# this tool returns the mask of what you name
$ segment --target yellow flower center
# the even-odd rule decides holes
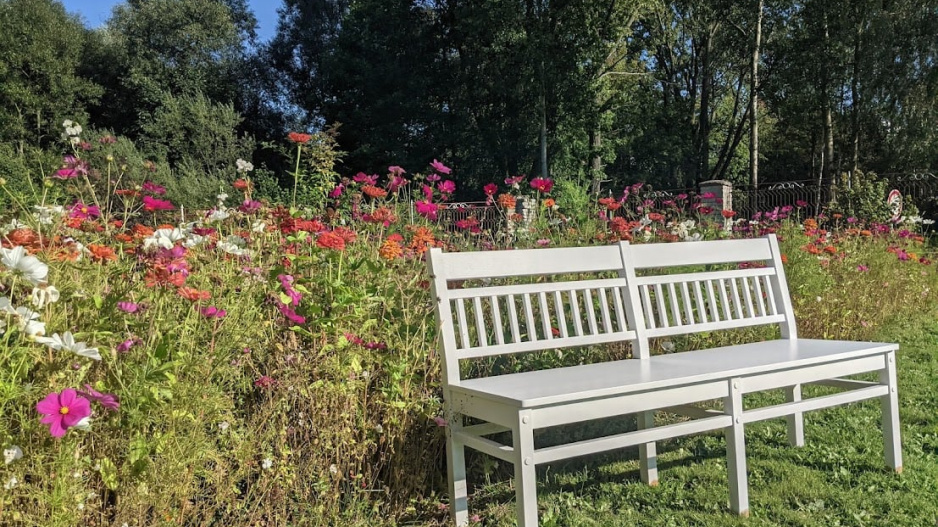
[[[65,415],[69,413],[69,411],[70,411],[68,407],[61,407],[59,412],[60,412],[61,415]]]
[[[82,213],[88,213],[89,209],[87,207],[83,207],[80,209]]]

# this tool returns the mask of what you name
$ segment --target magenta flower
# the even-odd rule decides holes
[[[438,188],[441,193],[446,194],[451,194],[455,192],[456,188],[455,183],[450,180],[446,180],[438,184]]]
[[[869,270],[868,266],[860,264],[860,265],[857,266],[857,271],[864,272],[869,271]]]
[[[809,205],[807,201],[801,200],[796,200],[795,205],[799,208],[803,208],[808,206]]]
[[[62,166],[52,177],[59,179],[71,179],[80,176],[90,174],[90,169],[89,165],[86,161],[80,160],[73,156],[69,155],[64,157]]]
[[[486,185],[483,188],[484,193],[488,196],[494,196],[498,189],[497,185],[494,183],[490,183]]]
[[[377,185],[378,175],[368,175],[363,172],[360,172],[353,177],[353,181],[361,184],[370,185]]]
[[[530,186],[538,191],[542,193],[549,193],[552,189],[554,183],[551,179],[547,178],[542,178],[538,177],[531,180],[530,182]]]
[[[439,161],[434,159],[431,165],[434,170],[442,174],[447,175],[451,173],[451,169]]]
[[[71,207],[69,215],[72,218],[76,218],[84,220],[87,219],[93,219],[100,216],[100,209],[94,205],[88,205],[81,202],[77,202]]]
[[[89,384],[84,384],[84,390],[78,391],[79,394],[88,398],[91,400],[96,402],[106,409],[113,411],[117,411],[120,406],[119,400],[116,395],[103,393],[94,390]]]
[[[213,318],[220,319],[224,318],[227,314],[226,310],[220,309],[215,306],[208,306],[200,309],[200,313],[207,318]]]
[[[417,201],[415,205],[416,207],[417,213],[426,218],[432,220],[437,221],[438,205],[428,201]]]
[[[116,351],[120,353],[127,353],[132,347],[138,343],[138,339],[134,338],[125,340],[116,346]]]
[[[143,192],[146,192],[155,195],[165,195],[166,191],[165,187],[159,185],[149,181],[143,183],[141,188]]]
[[[433,188],[427,185],[423,185],[422,190],[422,192],[425,198],[425,200],[429,201],[433,199]]]
[[[435,173],[432,173],[426,177],[426,181],[433,183],[440,181],[442,179],[440,175]]]
[[[246,214],[250,214],[255,212],[260,209],[262,205],[259,201],[253,200],[244,200],[241,206],[240,205],[238,210]]]
[[[523,175],[518,175],[520,176],[506,178],[504,181],[506,185],[510,186],[514,186],[520,184],[520,182],[524,180],[525,176]]]
[[[285,292],[289,297],[293,306],[299,305],[300,300],[302,299],[302,294],[295,290],[292,285],[295,279],[290,275],[281,275],[283,274],[277,276]]]
[[[271,388],[276,385],[276,380],[271,377],[266,375],[263,375],[257,379],[254,383],[255,386],[260,388],[267,389]]]
[[[132,302],[126,301],[122,301],[117,303],[117,308],[127,313],[132,314],[137,313],[141,309],[139,304]]]
[[[339,198],[342,194],[345,187],[341,184],[339,184],[327,195],[331,198],[334,199]]]
[[[305,318],[299,315],[291,308],[287,305],[277,301],[276,304],[281,313],[290,321],[296,324],[303,324],[307,321]]]
[[[64,436],[68,428],[74,427],[84,419],[91,416],[90,401],[84,397],[80,397],[74,389],[68,388],[59,393],[52,392],[36,405],[36,410],[44,416],[40,422],[50,426],[50,435],[59,438]]]
[[[406,173],[406,172],[402,167],[398,166],[388,166],[388,171],[391,175],[396,176],[400,176]]]
[[[409,183],[406,179],[399,175],[394,175],[391,179],[388,184],[388,190],[393,193],[397,192],[399,189]]]
[[[171,202],[167,200],[161,200],[154,198],[150,196],[144,196],[143,198],[144,210],[149,212],[163,210],[172,210],[175,208]]]

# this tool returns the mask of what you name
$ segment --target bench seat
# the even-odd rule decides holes
[[[451,392],[478,397],[521,408],[533,408],[650,391],[724,379],[753,376],[768,373],[792,370],[836,362],[839,372],[834,377],[882,369],[882,364],[867,369],[860,363],[861,371],[851,371],[847,361],[883,355],[898,348],[897,344],[887,343],[798,339],[793,340],[776,340],[654,356],[646,360],[624,360],[463,380],[460,385],[451,387]],[[792,385],[810,380],[794,379]],[[832,375],[821,375],[825,379]]]

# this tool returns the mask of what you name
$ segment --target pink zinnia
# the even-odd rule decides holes
[[[434,159],[431,165],[434,170],[442,174],[447,175],[451,173],[451,169],[439,161]]]
[[[149,181],[145,181],[141,187],[142,191],[152,194],[157,195],[165,195],[166,191],[165,187],[159,185]]]
[[[262,205],[259,201],[253,200],[244,200],[238,210],[246,214],[250,214],[255,212],[260,209]]]
[[[329,197],[333,199],[339,198],[342,194],[344,189],[344,185],[340,184],[339,184],[329,193]]]
[[[306,322],[305,318],[299,315],[292,309],[288,305],[278,302],[276,304],[281,313],[290,321],[296,324],[302,324]]]
[[[208,306],[201,309],[200,313],[207,318],[215,318],[219,319],[224,318],[227,314],[226,310],[220,309],[215,306]]]
[[[117,302],[117,308],[124,312],[132,314],[138,312],[140,308],[139,304],[132,302],[124,301],[120,301],[122,302]]]
[[[52,392],[36,405],[36,410],[44,416],[40,422],[50,426],[50,435],[59,438],[64,436],[68,428],[75,426],[85,418],[91,416],[90,401],[84,397],[80,397],[74,389],[68,388],[59,393]]]
[[[440,181],[442,179],[440,175],[435,173],[432,173],[426,177],[427,181],[433,183]]]
[[[493,183],[486,184],[483,188],[484,193],[488,196],[494,196],[498,189],[497,185]]]
[[[378,175],[368,175],[363,172],[360,172],[353,177],[353,181],[362,184],[373,185],[377,185]]]
[[[538,191],[542,193],[548,193],[552,190],[553,182],[550,178],[535,178],[530,181],[530,186]]]
[[[143,198],[144,210],[149,212],[161,210],[173,210],[174,208],[173,204],[167,200],[161,200],[154,198],[150,196],[144,196]]]
[[[119,401],[116,395],[99,392],[93,389],[91,385],[85,383],[84,390],[78,392],[79,394],[88,398],[98,403],[105,408],[112,411],[116,411],[119,409],[120,405]]]
[[[409,182],[406,179],[399,175],[394,175],[390,181],[388,185],[388,190],[393,193],[398,191],[398,190]]]
[[[422,190],[422,192],[426,200],[428,201],[432,200],[434,192],[432,187],[427,185],[423,185]]]
[[[406,173],[406,172],[402,167],[398,166],[389,166],[388,169],[389,173],[395,176],[400,176]]]
[[[417,201],[415,205],[418,213],[422,216],[431,220],[437,220],[438,206],[432,202],[426,201]]]

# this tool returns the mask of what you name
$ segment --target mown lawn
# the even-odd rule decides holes
[[[659,443],[660,486],[652,489],[640,483],[634,449],[538,467],[540,520],[543,527],[615,526],[938,526],[938,321],[924,315],[920,320],[894,322],[877,339],[901,343],[898,365],[904,472],[896,476],[884,466],[879,401],[870,401],[806,414],[806,445],[803,449],[788,446],[784,419],[752,424],[746,432],[752,516],[748,519],[737,518],[729,511],[724,439],[719,433]],[[476,454],[470,481],[476,488],[469,507],[485,526],[514,526],[514,492],[510,482],[502,477],[506,472]],[[780,392],[747,397],[747,406],[781,402]],[[827,388],[806,388],[806,395],[818,394]]]

